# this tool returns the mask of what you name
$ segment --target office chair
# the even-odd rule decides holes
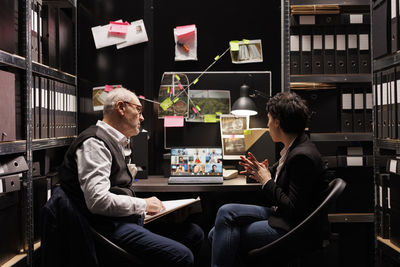
[[[346,185],[346,182],[340,178],[336,178],[330,182],[326,195],[322,202],[313,212],[294,228],[276,240],[262,247],[254,249],[248,252],[246,256],[246,261],[253,262],[252,266],[261,265],[264,261],[266,266],[301,266],[302,259],[308,255],[316,252],[319,250],[326,248],[326,243],[324,244],[319,240],[315,242],[307,242],[308,240],[312,240],[312,229],[306,229],[311,225],[314,220],[324,213],[327,213],[329,207],[343,191]],[[310,233],[307,237],[306,233]]]
[[[90,226],[86,218],[79,213],[61,187],[56,187],[49,201],[43,207],[41,213],[41,267],[81,266],[90,267],[129,266],[144,266],[143,262],[130,253],[117,245]]]

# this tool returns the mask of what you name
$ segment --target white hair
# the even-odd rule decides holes
[[[110,113],[114,108],[115,104],[119,101],[124,101],[131,102],[131,100],[137,95],[133,92],[128,90],[129,89],[124,88],[120,87],[122,88],[118,88],[114,89],[107,94],[107,98],[104,102],[103,116]]]

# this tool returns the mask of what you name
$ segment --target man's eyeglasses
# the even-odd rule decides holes
[[[139,114],[140,115],[142,115],[143,109],[143,107],[136,104],[134,104],[130,102],[124,101],[124,103],[134,106]]]

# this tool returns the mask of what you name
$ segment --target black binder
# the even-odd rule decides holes
[[[352,132],[353,130],[353,94],[351,89],[342,89],[341,96],[341,131],[344,132]]]
[[[0,105],[0,142],[5,141],[15,141],[17,136],[16,127],[16,102],[15,79],[15,74],[11,72],[0,70],[0,90],[1,94]]]
[[[304,25],[301,29],[301,52],[300,56],[301,62],[301,74],[311,74],[312,72],[312,60],[311,56],[312,40],[312,35],[311,28]]]
[[[364,117],[365,132],[372,132],[373,128],[372,109],[373,111],[373,95],[370,90],[366,89],[364,91],[365,98],[364,96],[365,110],[365,119]]]
[[[389,71],[389,77],[390,85],[388,105],[389,105],[389,117],[388,121],[389,125],[389,136],[392,140],[397,138],[397,122],[396,101],[396,75],[395,68],[391,68]]]
[[[396,67],[395,71],[396,83],[396,89],[395,93],[396,95],[395,99],[396,99],[395,103],[396,107],[396,120],[395,124],[397,129],[397,138],[399,138],[400,136],[400,67]]]
[[[35,122],[34,131],[34,138],[36,139],[40,139],[41,129],[41,120],[40,116],[41,112],[41,105],[40,100],[41,92],[39,78],[38,76],[33,76],[33,80],[32,84],[34,88],[35,99],[34,118],[34,124]]]
[[[323,33],[322,28],[318,26],[313,28],[312,41],[312,73],[315,74],[323,74],[324,69],[323,62]]]
[[[353,127],[354,132],[363,132],[365,131],[365,127],[364,108],[365,107],[364,102],[364,92],[360,92],[356,89],[353,94],[354,107],[353,122]]]
[[[74,42],[75,38],[73,33],[74,31],[74,27],[71,16],[62,9],[59,9],[59,45],[58,43],[59,51],[59,61],[61,70],[68,73],[75,74],[74,69],[74,57],[75,59],[74,50]]]
[[[382,211],[383,209],[382,215],[383,215],[381,219],[381,237],[386,239],[390,238],[390,205],[389,198],[390,200],[390,195],[388,194],[389,188],[390,175],[386,173],[382,173],[384,174],[380,174],[381,183],[382,187]]]
[[[382,226],[383,208],[382,189],[381,178],[379,174],[380,173],[376,173],[375,178],[375,222],[376,220],[375,227],[376,233],[380,235],[382,231]]]
[[[32,8],[31,16],[32,14],[31,33],[32,37],[31,42],[31,51],[32,49],[31,57],[32,61],[39,62],[39,54],[38,56],[39,50],[39,41],[38,43],[39,36],[38,32],[39,24],[38,26],[39,22],[38,16],[39,18],[38,9],[38,5],[36,0],[31,1],[31,10]]]
[[[382,89],[381,98],[382,118],[382,138],[388,138],[389,136],[388,123],[389,118],[388,107],[388,102],[389,82],[389,76],[387,71],[386,71],[382,73]]]
[[[347,35],[347,45],[348,43],[347,50],[347,72],[350,73],[357,73],[359,72],[359,68],[358,43],[358,35],[353,31],[355,31],[354,27],[349,27],[350,31]]]
[[[373,5],[373,10],[372,12],[374,24],[373,31],[373,51],[374,59],[379,58],[388,54],[389,50],[388,46],[390,38],[389,39],[390,34],[388,34],[388,16],[389,18],[388,10],[389,12],[387,1],[376,1]]]
[[[382,72],[378,72],[376,76],[376,107],[377,119],[376,117],[377,122],[376,135],[378,138],[382,138],[383,134],[382,114]]]
[[[45,78],[40,77],[40,119],[41,123],[40,128],[40,137],[43,138],[48,138],[48,100],[47,79]]]
[[[324,73],[327,74],[334,74],[335,72],[335,41],[334,28],[332,27],[327,27],[325,28],[324,39],[324,49],[323,53],[324,59]]]
[[[16,5],[15,6],[16,0],[1,0],[0,17],[0,49],[15,55],[17,49],[16,44],[16,40],[17,34],[16,34],[14,17],[15,13]]]
[[[391,30],[391,52],[393,53],[397,52],[398,48],[398,7],[397,9],[398,0],[390,0],[391,4],[390,8]]]
[[[335,63],[336,73],[338,74],[342,74],[347,73],[347,61],[346,52],[347,48],[346,35],[346,28],[342,26],[336,26],[335,31]]]
[[[291,28],[290,45],[290,74],[295,75],[300,74],[300,38],[299,29],[297,28]]]

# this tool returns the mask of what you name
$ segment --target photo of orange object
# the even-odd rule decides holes
[[[184,44],[180,42],[177,42],[178,46],[181,47],[187,54],[189,52],[189,48]]]

